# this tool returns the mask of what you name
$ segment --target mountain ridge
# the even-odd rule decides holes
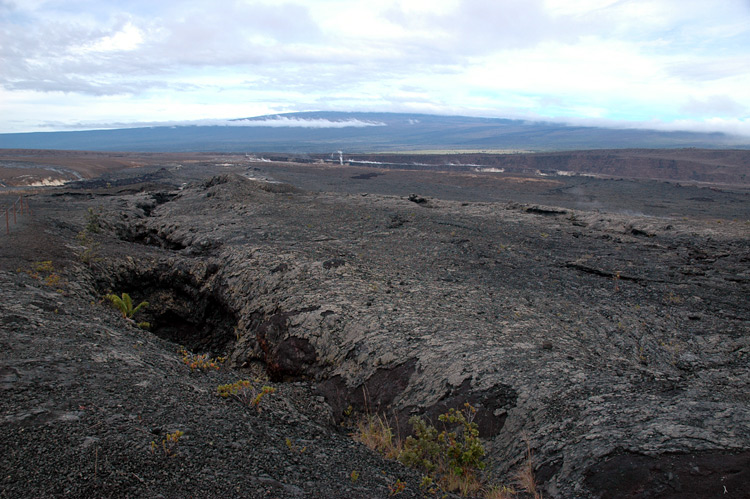
[[[677,148],[694,147],[714,149],[731,148],[750,149],[750,139],[717,132],[664,131],[641,129],[619,129],[500,118],[484,118],[406,113],[378,113],[323,111],[277,114],[210,122],[206,124],[200,121],[181,125],[165,125],[70,131],[13,133],[0,134],[0,148],[164,152],[254,152],[321,153],[343,150],[349,152],[403,152],[417,150],[506,150],[536,152],[564,151],[586,149],[652,148]]]

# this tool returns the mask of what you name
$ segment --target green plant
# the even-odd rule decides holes
[[[388,495],[393,496],[401,493],[405,490],[406,486],[404,482],[403,482],[399,479],[398,478],[394,484],[389,486],[390,494]]]
[[[81,246],[81,248],[77,254],[82,263],[89,265],[98,261],[99,259],[98,255],[99,253],[100,243],[95,240],[88,231],[80,231],[76,237]]]
[[[99,260],[98,253],[101,244],[95,240],[92,235],[100,233],[101,229],[101,208],[96,209],[89,207],[87,212],[85,228],[77,234],[76,238],[81,246],[81,248],[77,253],[80,260],[85,264],[90,265]]]
[[[420,485],[420,489],[427,493],[431,495],[435,495],[439,492],[433,480],[430,476],[424,475],[421,480]]]
[[[51,260],[41,261],[33,263],[33,268],[35,272],[40,273],[53,273],[55,269]]]
[[[31,270],[24,271],[19,269],[20,272],[24,272],[34,279],[42,281],[46,286],[53,287],[58,287],[64,284],[63,278],[57,273],[51,260],[47,260],[45,261],[39,261],[32,264]],[[63,292],[59,288],[58,291]]]
[[[134,307],[131,297],[128,293],[122,293],[121,298],[114,294],[107,294],[104,298],[110,301],[121,313],[124,318],[131,319],[139,311],[149,305],[147,301],[143,301]]]
[[[101,215],[101,208],[96,210],[89,206],[87,213],[87,221],[85,231],[89,233],[99,233],[101,229],[100,217]]]
[[[165,439],[163,439],[160,446],[154,441],[151,441],[150,445],[150,449],[152,454],[156,454],[158,448],[161,447],[163,453],[165,457],[173,457],[177,455],[176,450],[178,443],[180,439],[185,433],[177,429],[177,431],[167,434]]]
[[[665,295],[663,301],[667,304],[671,304],[676,305],[681,304],[684,300],[683,298],[677,295],[670,291],[669,293]]]
[[[307,449],[307,446],[301,446],[301,447],[293,443],[291,439],[287,437],[285,440],[285,442],[289,450],[295,453],[303,454]]]
[[[440,431],[417,416],[411,418],[410,423],[413,427],[415,436],[408,436],[398,460],[409,466],[424,470],[439,481],[443,487],[449,491],[458,491],[464,495],[473,494],[481,488],[478,473],[486,467],[483,460],[485,452],[479,437],[478,425],[473,422],[478,410],[466,402],[462,410],[451,409],[438,417],[444,428]]]
[[[206,370],[213,369],[218,370],[225,361],[227,357],[221,357],[211,358],[206,354],[195,354],[186,350],[186,349],[182,347],[177,351],[182,357],[182,362],[188,366],[192,370]]]
[[[442,431],[426,423],[422,418],[415,416],[409,421],[413,428],[414,436],[408,436],[404,442],[394,436],[393,431],[385,417],[378,415],[367,415],[361,419],[357,425],[356,439],[390,459],[397,459],[406,465],[424,471],[426,475],[422,482],[422,488],[431,491],[436,491],[438,487],[450,492],[458,492],[463,495],[475,495],[483,490],[480,473],[486,466],[483,460],[485,452],[479,437],[478,427],[474,421],[477,410],[467,402],[461,410],[451,409],[438,417],[443,426]]]
[[[241,380],[231,384],[218,385],[217,389],[218,395],[224,398],[232,397],[238,400],[244,405],[253,405],[260,413],[260,403],[264,397],[275,392],[275,388],[265,385],[261,387],[248,380]]]
[[[479,496],[491,499],[505,499],[517,496],[517,492],[507,486],[486,484],[484,456],[485,452],[479,437],[478,427],[474,420],[478,410],[466,402],[461,410],[451,409],[438,417],[443,429],[439,429],[416,416],[409,420],[415,434],[403,441],[398,439],[384,416],[367,414],[357,422],[357,432],[352,434],[354,438],[391,459],[396,459],[408,466],[421,470],[426,473],[420,485],[423,492],[430,494],[438,494],[440,490],[473,497]],[[527,457],[524,467],[518,475],[522,487],[536,499],[541,498],[534,481],[530,447],[527,441]],[[394,484],[391,488],[391,496],[400,493]]]

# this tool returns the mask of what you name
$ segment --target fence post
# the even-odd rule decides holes
[[[5,210],[6,226],[6,234],[10,235],[9,226],[9,215],[7,206]]]
[[[14,202],[13,205],[13,210],[14,226],[17,222],[16,217],[16,202]]]
[[[20,205],[20,214],[23,215],[24,213],[23,196],[21,196],[19,197]]]

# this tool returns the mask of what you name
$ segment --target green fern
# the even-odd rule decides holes
[[[148,302],[143,301],[134,307],[131,297],[128,293],[122,293],[122,297],[112,294],[105,295],[105,299],[109,300],[114,306],[116,308],[120,311],[124,318],[132,319],[135,314],[142,309],[148,306]]]

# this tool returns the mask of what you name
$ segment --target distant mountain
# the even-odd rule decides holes
[[[735,148],[750,149],[750,138],[730,136],[720,133],[671,132],[637,129],[618,129],[576,126],[555,123],[453,116],[386,113],[305,112],[197,124],[80,131],[0,134],[0,148],[124,151],[186,152],[190,151],[322,153],[340,150],[347,152],[375,152],[433,150],[502,150],[547,151],[632,148]]]

